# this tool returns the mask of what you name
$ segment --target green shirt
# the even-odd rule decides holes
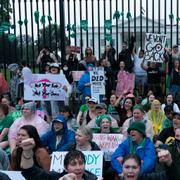
[[[13,123],[14,122],[12,117],[8,115],[2,120],[0,120],[0,134],[2,132],[4,128],[10,128],[10,127]],[[6,135],[3,140],[3,141],[7,141],[8,140],[8,136]]]
[[[81,104],[80,111],[84,113],[85,112],[89,109],[88,108],[87,104],[83,104],[82,106]]]

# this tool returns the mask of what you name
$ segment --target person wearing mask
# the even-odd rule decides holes
[[[133,122],[128,129],[129,137],[119,145],[119,146],[115,151],[113,155],[112,154],[111,163],[113,168],[119,176],[122,176],[123,171],[122,170],[122,162],[125,156],[129,155],[130,154],[137,154],[143,162],[141,169],[141,174],[144,174],[153,172],[155,166],[156,158],[156,154],[155,147],[151,140],[147,137],[146,138],[145,125],[143,122]]]
[[[49,154],[51,154],[55,151],[64,151],[67,146],[75,141],[75,134],[72,130],[68,130],[67,126],[67,122],[64,117],[65,116],[59,115],[55,117],[54,118],[52,122],[52,126],[51,130],[46,133],[45,134],[41,136],[42,145],[46,147],[47,147]]]
[[[45,110],[46,110],[49,117],[53,117],[58,115],[61,108],[66,105],[68,104],[69,96],[71,92],[71,87],[65,76],[62,71],[59,64],[57,63],[51,63],[49,68],[50,74],[55,75],[59,75],[59,78],[63,78],[65,82],[65,85],[64,83],[62,90],[63,88],[63,92],[64,90],[66,94],[65,99],[65,101],[57,101],[53,100],[49,101],[45,101],[44,104]]]

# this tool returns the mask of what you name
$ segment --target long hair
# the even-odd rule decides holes
[[[26,131],[29,136],[29,138],[33,138],[35,143],[35,145],[34,150],[35,150],[40,147],[42,147],[42,145],[41,140],[37,131],[36,127],[35,127],[31,125],[25,125],[20,128],[21,129],[22,129]]]
[[[41,141],[38,133],[36,128],[34,126],[30,125],[25,125],[21,127],[20,130],[22,129],[26,131],[29,136],[29,138],[33,138],[35,143],[35,147],[33,149],[34,154],[36,150],[37,149],[41,147],[43,147],[41,143]],[[15,167],[15,170],[19,170],[21,169],[20,165],[21,161],[21,157],[23,150],[21,147],[17,147],[16,154],[14,154],[15,157],[13,158],[16,158],[11,160],[16,164],[13,165],[15,165],[14,169]],[[33,159],[36,161],[34,157]]]

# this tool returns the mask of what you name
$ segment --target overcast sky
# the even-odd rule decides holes
[[[161,18],[162,20],[164,17],[164,2],[165,0],[154,0],[155,5],[154,6],[154,15],[155,19],[158,19],[158,2],[160,2],[160,6]],[[110,6],[110,1],[112,1],[112,17],[116,9],[116,0],[106,0],[106,19],[110,19],[110,11],[109,4]],[[31,21],[30,0],[27,0],[27,8],[28,30],[28,34],[32,35],[31,34]],[[88,2],[88,27],[92,26],[92,16],[91,12],[92,7],[91,4],[91,0],[87,0]],[[104,6],[103,4],[104,0],[100,0],[100,11],[101,17],[100,22],[101,26],[104,26]],[[70,0],[70,16],[71,24],[74,24],[74,9],[73,0]],[[96,27],[98,24],[97,17],[97,0],[94,0],[94,21]],[[76,0],[76,7],[77,27],[80,23],[79,12],[79,0]],[[19,16],[19,9],[18,0],[15,0],[15,6],[16,22],[20,19]],[[50,0],[50,7],[51,11],[52,23],[54,23],[54,0]],[[148,17],[152,19],[152,0],[148,0]],[[24,0],[21,0],[21,17],[23,21],[25,18],[25,13]],[[85,0],[82,0],[82,19],[86,19],[86,15]],[[167,7],[166,11],[167,15],[167,23],[169,23],[170,5],[171,0],[166,0],[167,3]],[[130,4],[130,11],[133,19],[134,17],[134,0],[129,0]],[[67,0],[64,0],[65,22],[66,26],[68,22],[67,17]],[[173,13],[176,20],[177,4],[177,0],[172,0],[173,2]],[[128,11],[128,0],[124,0],[124,15],[126,21],[126,15]],[[140,15],[140,0],[136,0],[136,16]],[[59,25],[59,0],[55,0],[57,1],[56,5],[57,13],[57,22]],[[47,17],[48,13],[48,0],[44,0],[45,2],[45,14]],[[118,9],[121,13],[122,11],[122,0],[117,0],[118,2]],[[39,6],[40,18],[42,15],[42,2],[43,1],[39,0]],[[144,9],[146,15],[146,0],[142,0],[142,6]],[[33,2],[33,15],[36,10],[36,0],[32,0]],[[34,19],[34,14],[33,17],[33,21],[35,26],[34,31],[34,36],[37,37],[36,25]],[[25,33],[25,27],[26,26],[22,25],[22,32]],[[17,28],[17,35],[19,32],[19,26],[20,25],[16,24]],[[48,22],[46,17],[46,25],[48,25]],[[113,22],[115,25],[115,19]],[[40,25],[40,28],[42,28],[42,25]],[[13,17],[11,21],[13,22]],[[179,6],[179,10],[180,12],[180,8]],[[180,2],[179,5],[180,7]]]

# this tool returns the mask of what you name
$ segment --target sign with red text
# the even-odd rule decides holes
[[[97,101],[100,102],[100,95],[105,95],[105,79],[104,68],[102,67],[95,67],[91,72],[90,70],[90,75],[91,91],[91,97],[93,97],[99,100]]]
[[[123,135],[121,134],[98,134],[94,133],[93,136],[93,141],[96,142],[96,143],[104,153],[104,156],[106,161],[110,161],[111,159],[111,157],[114,152],[119,145],[120,144],[122,143],[123,139]]]
[[[54,100],[59,101],[63,101],[65,100],[66,92],[64,89],[64,87],[66,84],[66,80],[64,75],[59,74],[55,75],[51,74],[33,74],[29,75],[28,73],[28,75],[24,77],[24,99],[27,100],[37,100],[41,101],[41,100],[45,101]]]
[[[96,175],[98,178],[98,180],[101,180],[102,178],[103,159],[103,152],[101,151],[83,151],[83,153],[85,156],[86,163],[85,165],[85,169]],[[50,170],[52,171],[59,172],[59,173],[63,172],[64,168],[64,159],[67,152],[53,152],[51,160],[51,165]]]

